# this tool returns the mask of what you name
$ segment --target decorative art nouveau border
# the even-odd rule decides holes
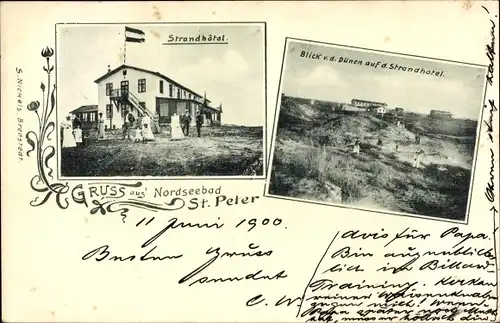
[[[54,177],[54,170],[49,164],[56,154],[54,143],[55,139],[53,135],[56,125],[53,119],[53,115],[56,105],[56,84],[53,77],[54,65],[50,62],[54,54],[54,48],[46,47],[41,51],[41,55],[45,60],[43,68],[47,75],[46,83],[42,80],[40,86],[42,93],[42,101],[31,101],[27,106],[28,110],[36,114],[38,121],[38,129],[31,130],[26,133],[26,139],[30,147],[26,156],[36,158],[37,172],[30,181],[30,186],[38,194],[29,204],[34,207],[42,206],[52,198],[60,209],[67,209],[71,203],[82,204],[89,209],[89,214],[95,214],[99,212],[103,215],[107,213],[119,213],[124,223],[130,208],[138,208],[154,212],[179,210],[187,204],[182,198],[174,197],[163,203],[154,203],[126,197],[128,189],[130,193],[142,190],[143,182],[129,183],[110,182],[104,183],[88,183],[89,188],[105,185],[120,187],[116,193],[116,197],[104,196],[93,197],[88,195],[82,184],[69,184],[69,182],[58,182]],[[31,154],[36,153],[36,157]]]

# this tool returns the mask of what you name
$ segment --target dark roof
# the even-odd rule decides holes
[[[183,89],[195,94],[200,97],[204,97],[203,96],[192,90],[184,86],[173,80],[158,72],[145,69],[132,66],[123,64],[118,67],[113,70],[112,70],[100,77],[93,82],[98,83],[109,76],[117,72],[123,68],[133,69],[139,71],[152,74],[161,78]],[[208,103],[209,102],[211,101],[207,99]]]
[[[353,101],[355,101],[369,103],[378,104],[387,105],[386,103],[373,101],[369,101],[357,99],[352,99],[351,103]]]
[[[207,105],[206,107],[211,110],[218,112],[223,112],[217,107],[212,107]]]
[[[71,113],[78,113],[91,112],[99,110],[97,105],[84,105],[70,112]]]

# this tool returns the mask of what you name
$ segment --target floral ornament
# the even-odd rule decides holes
[[[30,111],[36,111],[40,106],[40,102],[38,101],[32,101],[31,103],[27,105],[27,109]]]
[[[47,47],[41,51],[41,56],[46,58],[47,64],[46,68],[44,65],[43,70],[45,71],[49,74],[53,71],[54,67],[55,66],[50,66],[50,59],[53,55],[54,54],[54,50],[51,48]],[[42,89],[43,92],[43,87]],[[43,86],[43,82],[42,85]]]
[[[165,204],[155,203],[132,199],[123,201],[119,200],[110,200],[103,202],[96,200],[91,201],[95,206],[90,210],[90,214],[97,214],[99,211],[103,216],[108,212],[118,212],[122,217],[122,222],[125,223],[125,219],[129,210],[129,207],[133,207],[143,209],[154,212],[163,211],[169,211],[181,209],[185,206],[185,201],[182,199],[177,197],[168,202],[163,203]]]
[[[31,101],[27,106],[27,110],[36,113],[39,127],[37,132],[32,130],[26,133],[26,138],[28,143],[31,148],[27,152],[28,158],[32,152],[36,152],[36,161],[38,172],[30,181],[31,188],[36,192],[40,194],[31,201],[30,205],[35,207],[43,205],[53,196],[57,204],[62,209],[68,208],[70,199],[77,204],[82,204],[89,208],[91,214],[102,214],[118,212],[121,215],[123,223],[127,214],[131,207],[143,209],[154,212],[178,210],[185,206],[185,201],[180,198],[174,198],[169,202],[161,204],[132,199],[100,201],[92,200],[93,207],[88,204],[82,184],[78,184],[71,188],[67,183],[61,183],[53,180],[53,171],[49,164],[50,161],[55,155],[56,150],[54,146],[46,143],[52,141],[51,135],[54,131],[56,127],[55,122],[50,120],[55,109],[56,103],[56,84],[51,83],[52,79],[51,74],[54,68],[50,61],[55,52],[52,48],[46,47],[41,52],[41,56],[46,59],[46,64],[43,68],[47,75],[47,83],[41,82],[40,87],[42,91],[42,101]],[[114,183],[114,185],[118,185],[137,188],[143,185],[140,181],[134,184],[120,183]],[[91,183],[91,184],[98,185],[103,183]]]
[[[41,51],[41,53],[42,57],[49,58],[54,55],[54,50],[51,48],[47,47]]]
[[[44,204],[52,195],[56,196],[56,202],[62,208],[68,208],[68,200],[62,196],[70,190],[68,184],[50,182],[53,177],[53,169],[49,166],[49,162],[55,155],[55,148],[51,145],[45,145],[45,141],[51,141],[50,135],[55,131],[55,124],[50,118],[55,108],[55,97],[56,85],[51,83],[51,74],[54,68],[49,62],[55,51],[51,48],[47,47],[41,51],[42,57],[46,58],[47,65],[42,68],[47,74],[47,84],[41,83],[40,87],[42,91],[42,101],[33,101],[27,105],[27,109],[36,113],[38,118],[38,134],[30,130],[26,135],[27,141],[31,148],[27,152],[28,156],[36,150],[38,174],[33,177],[30,183],[33,190],[44,195],[41,199],[38,197],[31,202],[31,206],[38,206]]]

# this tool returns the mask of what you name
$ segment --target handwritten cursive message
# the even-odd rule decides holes
[[[300,300],[298,316],[308,321],[333,321],[338,322],[359,321],[450,321],[454,320],[469,321],[492,321],[497,314],[497,305],[495,262],[495,251],[492,247],[493,232],[470,232],[458,227],[450,227],[436,234],[423,232],[409,227],[397,233],[388,232],[383,229],[371,232],[352,230],[336,233],[316,269]]]
[[[489,86],[494,86],[495,59],[496,55],[495,50],[495,43],[496,25],[493,19],[489,19],[491,27],[490,32],[490,42],[485,46],[486,50],[486,56],[489,62],[486,79]],[[495,200],[495,176],[497,163],[494,150],[491,148],[489,149],[490,163],[488,178],[485,190],[485,195],[488,201],[493,204],[491,210],[495,213],[497,210],[494,204]],[[493,98],[488,98],[487,102],[484,106],[488,113],[484,118],[484,124],[486,127],[486,131],[487,137],[491,144],[495,144],[494,125],[495,115],[498,109]],[[485,6],[481,7],[490,15],[489,11]]]
[[[98,263],[113,262],[150,262],[177,261],[185,256],[184,252],[180,251],[180,247],[174,247],[168,244],[169,236],[176,234],[180,231],[187,235],[197,235],[199,231],[211,231],[221,235],[228,230],[234,230],[246,233],[258,229],[287,229],[280,218],[266,218],[262,219],[250,218],[244,218],[230,224],[222,221],[219,216],[216,220],[202,222],[182,220],[176,217],[168,219],[158,219],[154,217],[149,218],[143,218],[134,225],[139,229],[145,228],[153,233],[145,237],[143,241],[137,243],[135,248],[124,253],[117,253],[115,249],[124,249],[120,246],[117,247],[107,241],[92,249],[83,255],[81,259],[85,261],[93,261]],[[215,245],[207,246],[202,254],[204,260],[195,268],[186,270],[186,274],[178,279],[178,283],[188,287],[201,284],[232,283],[248,280],[265,280],[269,281],[284,279],[288,277],[284,269],[279,268],[272,272],[268,272],[260,268],[258,262],[253,266],[253,261],[261,259],[269,260],[274,255],[274,250],[265,247],[254,239],[247,241],[245,248],[237,248],[227,245]],[[218,275],[216,269],[212,270],[220,261],[229,268],[234,268],[232,274]],[[244,266],[232,265],[230,263],[244,263]]]

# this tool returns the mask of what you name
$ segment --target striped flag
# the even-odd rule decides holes
[[[145,33],[141,30],[129,27],[125,27],[125,41],[128,42],[142,43],[145,42]]]

